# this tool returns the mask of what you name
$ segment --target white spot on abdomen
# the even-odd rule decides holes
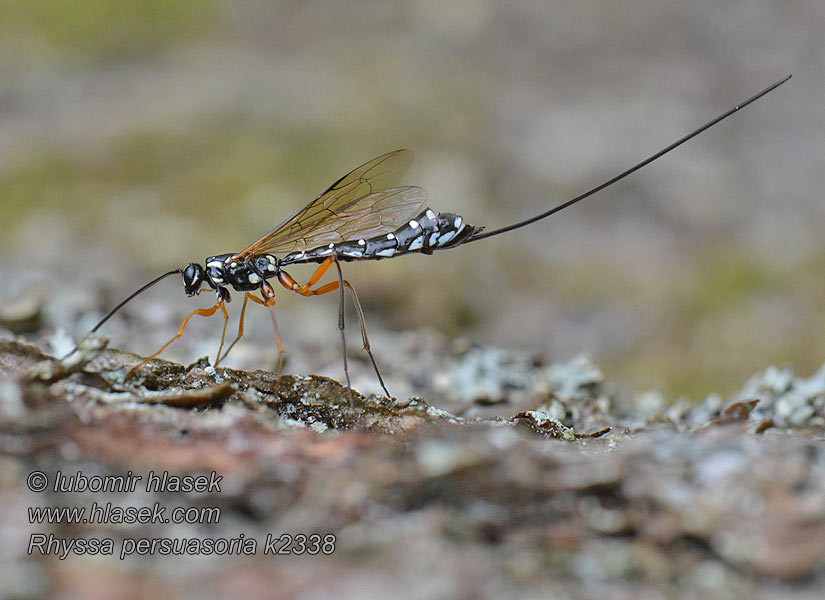
[[[445,233],[444,233],[439,237],[438,242],[440,246],[444,245],[455,237],[458,232],[456,231],[450,231]]]

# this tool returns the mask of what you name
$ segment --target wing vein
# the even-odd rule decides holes
[[[401,149],[382,155],[358,167],[335,182],[327,190],[246,249],[234,257],[242,260],[253,255],[267,253],[278,254],[329,243],[369,237],[393,230],[406,222],[420,210],[426,201],[426,192],[421,188],[413,186],[394,187],[408,170],[412,162],[412,152]]]

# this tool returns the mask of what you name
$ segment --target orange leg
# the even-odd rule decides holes
[[[216,358],[216,366],[221,356],[221,352],[225,341],[225,336],[228,323],[229,316],[227,311],[223,302],[220,302],[220,308],[222,313],[224,317],[224,322],[222,330],[222,335],[221,340]]]
[[[352,299],[355,306],[361,331],[363,348],[367,353],[369,357],[377,377],[381,386],[388,398],[393,398],[387,388],[381,375],[374,357],[372,353],[366,330],[365,319],[364,313],[354,288],[348,281],[343,280],[343,284],[351,294]]]
[[[227,350],[219,360],[223,360],[228,354],[240,338],[243,337],[245,309],[249,300],[265,306],[269,308],[273,323],[278,351],[278,360],[276,370],[276,381],[279,382],[282,372],[285,352],[280,335],[274,310],[276,304],[275,300],[274,291],[267,281],[263,283],[261,290],[263,299],[256,297],[250,292],[246,292],[243,303],[240,318],[238,334]],[[274,395],[278,397],[278,383],[276,386]]]
[[[183,321],[177,334],[156,352],[148,357],[140,363],[132,368],[126,375],[125,380],[130,377],[142,366],[163,352],[168,346],[181,337],[188,322],[192,316],[196,315],[205,316],[212,316],[218,309],[222,310],[226,320],[228,320],[228,315],[222,299],[209,309],[197,309],[191,312]],[[225,321],[224,330],[226,326]]]
[[[220,352],[215,363],[216,368],[222,360],[225,359],[236,343],[243,337],[244,329],[245,310],[249,299],[251,299],[256,302],[263,303],[259,299],[249,293],[251,292],[246,292],[240,315],[240,318],[238,332],[236,337],[229,346],[225,353],[221,357]]]
[[[283,371],[284,355],[284,349],[279,331],[275,310],[276,303],[274,290],[268,282],[264,281],[261,286],[261,292],[263,299],[259,299],[247,291],[246,298],[263,305],[269,308],[273,324],[278,352],[278,360],[276,370],[276,385],[274,395],[278,398],[279,390],[279,382]]]
[[[340,271],[340,265],[335,257],[329,257],[322,262],[312,275],[307,283],[303,285],[299,285],[296,280],[284,271],[280,271],[279,276],[279,281],[283,287],[300,294],[304,296],[319,295],[338,289],[339,283],[337,282],[327,284],[316,290],[309,289],[317,284],[332,264],[337,264]]]
[[[383,390],[389,398],[393,398],[383,380],[371,350],[366,330],[365,320],[363,311],[354,288],[348,281],[343,279],[340,264],[336,257],[328,257],[315,271],[305,285],[299,285],[286,271],[281,271],[279,278],[281,285],[290,290],[305,296],[322,295],[336,290],[341,289],[341,294],[339,316],[339,330],[341,331],[345,372],[349,388],[349,379],[346,355],[346,344],[344,336],[344,307],[343,288],[346,287],[350,292],[357,311],[363,342],[363,349],[367,352]],[[331,282],[313,290],[309,288],[317,284],[333,263],[335,264],[338,272],[338,281]]]

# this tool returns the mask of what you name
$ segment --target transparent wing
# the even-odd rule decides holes
[[[355,169],[340,179],[322,194],[235,257],[242,259],[255,254],[288,252],[300,246],[305,247],[372,235],[396,228],[412,216],[424,203],[426,195],[421,188],[409,187],[386,189],[398,182],[412,164],[412,153],[407,150],[397,150],[375,158]],[[364,223],[361,228],[355,223]]]
[[[276,246],[270,247],[266,251],[276,254],[288,253],[299,248],[312,248],[332,242],[336,243],[370,237],[395,230],[420,212],[427,199],[426,191],[419,187],[405,187],[393,188],[365,196],[347,210],[336,213],[335,218],[326,219],[309,233],[299,232],[287,239],[280,240]]]

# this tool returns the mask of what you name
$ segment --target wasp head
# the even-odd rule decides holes
[[[200,287],[204,281],[204,269],[200,264],[190,263],[183,271],[184,288],[187,296],[193,296],[199,291]]]

